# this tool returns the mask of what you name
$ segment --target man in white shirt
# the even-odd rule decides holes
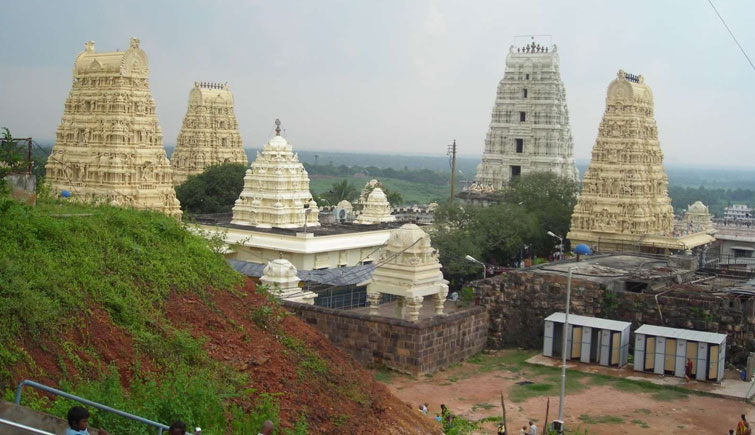
[[[537,435],[537,426],[531,421],[529,421],[529,431],[528,435]]]

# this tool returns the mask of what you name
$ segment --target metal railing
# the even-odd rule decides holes
[[[15,404],[20,405],[22,391],[25,386],[34,388],[84,404],[103,411],[115,414],[121,417],[154,427],[158,429],[158,434],[162,434],[164,430],[169,429],[169,426],[156,422],[119,410],[65,392],[30,380],[23,380],[18,386],[15,395]]]
[[[9,426],[29,432],[37,434],[48,435],[56,435],[52,433],[27,426],[14,422],[0,418],[0,425],[4,424],[5,425]]]

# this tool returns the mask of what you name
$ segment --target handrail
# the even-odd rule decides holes
[[[0,418],[0,424],[4,424],[37,434],[48,435],[55,435],[55,434],[38,429],[27,426],[14,422]]]
[[[28,386],[34,388],[63,397],[95,408],[103,411],[112,413],[131,420],[157,428],[160,435],[169,428],[167,425],[149,420],[142,417],[138,416],[97,403],[51,387],[29,380],[25,380],[18,384],[15,396],[15,404],[20,405],[21,395],[24,386]]]

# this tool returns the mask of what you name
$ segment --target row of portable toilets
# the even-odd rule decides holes
[[[725,362],[726,335],[714,333],[649,325],[643,325],[635,331],[634,359],[633,364],[635,371],[684,377],[687,360],[692,361],[692,377],[698,380],[720,382],[723,378]],[[625,322],[570,314],[567,334],[566,359],[612,367],[622,367],[628,363],[631,323]],[[545,356],[562,358],[563,334],[565,314],[557,311],[545,319],[543,352]]]

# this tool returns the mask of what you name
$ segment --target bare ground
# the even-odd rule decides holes
[[[725,434],[736,426],[740,413],[755,418],[755,407],[743,401],[690,394],[680,394],[673,391],[628,391],[598,382],[587,375],[575,389],[580,391],[566,395],[564,416],[568,427],[592,434]],[[439,412],[441,403],[447,405],[452,413],[473,420],[501,415],[501,391],[507,399],[506,408],[509,433],[518,434],[518,429],[531,419],[541,428],[545,419],[547,395],[522,396],[516,389],[524,388],[515,383],[526,380],[538,383],[558,383],[552,373],[544,374],[536,369],[530,372],[526,366],[516,366],[465,363],[428,377],[412,378],[399,375],[380,376],[387,384],[391,392],[404,401],[416,405],[427,401],[432,416]],[[550,395],[550,409],[549,420],[553,420],[558,414],[558,391]],[[495,433],[496,423],[487,422],[479,433]],[[505,358],[508,351],[500,351],[485,358]]]

